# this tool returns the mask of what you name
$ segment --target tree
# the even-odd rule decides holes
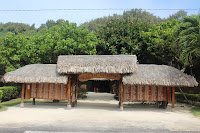
[[[36,29],[35,30],[35,26],[34,24],[30,26],[31,25],[20,23],[14,23],[10,22],[8,23],[4,23],[6,24],[0,23],[0,36],[5,36],[6,34],[11,32],[12,33],[17,34],[24,33],[30,31],[35,31]]]
[[[100,41],[99,40],[99,44],[97,47],[97,53],[100,54],[134,54],[138,55],[140,53],[143,46],[143,42],[144,42],[140,35],[142,31],[147,31],[150,25],[148,25],[150,24],[142,21],[143,20],[138,19],[134,20],[124,19],[113,19],[104,27],[98,32],[97,31],[97,36]]]
[[[180,51],[179,44],[178,46],[176,42],[177,34],[177,30],[180,22],[179,21],[174,19],[175,20],[164,22],[163,22],[159,25],[154,25],[150,28],[148,32],[142,32],[142,38],[146,41],[147,45],[147,50],[161,62],[172,66],[179,66],[180,62],[179,61]]]
[[[129,11],[125,11],[123,14],[123,15],[114,14],[113,16],[104,17],[95,19],[89,22],[84,23],[79,27],[83,27],[81,26],[85,25],[87,29],[91,32],[98,32],[101,28],[106,26],[110,21],[117,19],[122,19],[120,20],[126,19],[124,20],[130,19],[128,20],[134,21],[138,19],[139,19],[143,22],[151,23],[155,24],[159,24],[162,20],[161,18],[157,17],[150,13],[145,11],[142,11],[142,9],[133,9]]]
[[[182,19],[187,16],[187,12],[183,10],[182,10],[178,11],[178,12],[174,14],[169,16],[167,19],[167,20],[171,20],[174,19],[178,20]]]
[[[185,17],[179,27],[178,32],[179,36],[177,40],[181,45],[182,43],[182,52],[180,58],[181,61],[183,62],[185,70],[189,65],[189,67],[193,67],[200,66],[199,59],[200,61],[200,15],[193,15],[191,16]]]
[[[49,28],[57,24],[56,23],[54,20],[47,20],[46,25],[47,28]]]
[[[60,26],[58,25],[50,27],[52,28],[47,29],[41,34],[39,33],[32,36],[28,36],[23,34],[20,34],[16,35],[12,33],[1,38],[0,41],[0,64],[5,68],[6,72],[11,71],[28,64],[41,63],[56,63],[57,61],[57,57],[62,54],[64,55],[89,54],[96,54],[96,46],[98,41],[97,40],[96,36],[85,29],[78,29],[75,23],[71,23],[71,25],[68,21],[64,21]]]

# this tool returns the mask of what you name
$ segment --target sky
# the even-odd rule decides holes
[[[78,25],[96,18],[107,16],[115,14],[123,14],[124,10],[128,10],[137,8],[140,9],[198,9],[196,10],[187,10],[189,15],[193,14],[197,14],[200,10],[200,0],[2,0],[0,6],[0,22],[4,23],[9,22],[16,22],[30,24],[30,25],[35,24],[37,29],[41,24],[46,22],[48,20],[56,20],[60,19],[69,20],[69,22],[74,22]],[[146,10],[161,18],[165,18],[179,10]],[[45,10],[47,9],[77,9],[75,10]],[[105,10],[76,10],[78,9],[107,9]],[[11,10],[27,10],[25,11],[10,11]],[[37,10],[35,11],[29,11],[31,10]],[[8,9],[9,11],[4,11]],[[111,9],[113,10],[106,10]]]

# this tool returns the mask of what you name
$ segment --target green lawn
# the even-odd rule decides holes
[[[193,107],[191,110],[192,114],[195,116],[200,117],[200,107]]]

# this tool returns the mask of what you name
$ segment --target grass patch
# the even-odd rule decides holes
[[[194,116],[200,117],[200,107],[194,107],[190,109],[192,110],[191,111]]]
[[[19,98],[17,99],[15,99],[8,101],[0,103],[0,112],[3,111],[7,110],[7,107],[13,106],[21,103],[21,99]],[[51,103],[54,101],[50,100],[36,100],[36,103]],[[33,101],[30,99],[24,99],[24,103],[30,103]],[[60,101],[58,102],[60,103],[67,103],[67,100],[62,100]]]
[[[0,105],[0,112],[3,111],[5,111],[7,109],[4,105]]]
[[[21,99],[19,98],[20,99],[15,99],[5,102],[1,103],[0,105],[3,105],[7,107],[16,105],[21,103]],[[25,103],[29,103],[33,101],[29,99],[25,99],[24,102]]]
[[[15,99],[8,101],[0,103],[0,111],[4,111],[7,110],[7,107],[13,106],[21,103],[21,99],[19,98],[17,99]],[[29,99],[25,99],[24,102],[24,103],[28,103],[33,101]]]

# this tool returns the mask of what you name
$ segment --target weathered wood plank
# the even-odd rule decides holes
[[[171,102],[171,87],[167,87],[167,98],[168,102]]]

